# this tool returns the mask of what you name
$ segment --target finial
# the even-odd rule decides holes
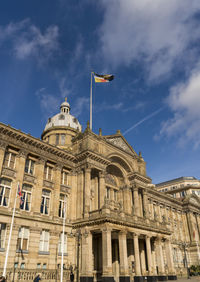
[[[118,134],[121,134],[121,131],[119,130],[118,129],[116,133]]]
[[[65,102],[67,102],[67,97],[65,97]]]
[[[99,136],[102,136],[102,130],[103,129],[99,128]]]
[[[140,150],[139,153],[139,157],[142,158],[142,154]]]
[[[87,129],[90,129],[90,123],[91,122],[87,121]]]

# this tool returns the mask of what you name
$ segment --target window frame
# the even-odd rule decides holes
[[[61,255],[62,253],[62,242],[63,232],[61,232],[59,236],[58,247],[58,254]],[[64,252],[63,252],[65,256],[67,253],[67,232],[64,232]]]
[[[3,187],[3,195],[2,193],[1,198],[2,198],[0,202],[0,207],[9,207],[10,200],[10,196],[12,185],[12,181],[10,179],[4,178],[0,178],[0,187]],[[10,189],[9,190],[8,202],[7,205],[2,204],[4,201],[5,197],[5,193],[6,189]],[[10,182],[10,186],[6,185],[7,184],[3,184],[2,185],[1,180],[5,180],[3,179],[11,181]]]
[[[65,209],[65,219],[67,215],[67,202],[68,198],[67,200],[67,195],[61,193],[60,195],[59,202],[59,207],[58,214],[59,218],[64,218],[64,207]],[[66,209],[65,206],[65,196],[66,198]],[[64,196],[64,199],[60,198],[63,196]],[[61,208],[60,206],[61,204]]]
[[[51,195],[51,191],[47,190],[48,189],[44,189],[42,190],[42,196],[40,209],[40,213],[44,215],[49,215],[50,213],[50,207]],[[48,212],[47,213],[45,212],[46,202],[47,199],[49,199],[49,207],[46,208],[48,208]],[[49,196],[44,194],[43,193],[44,192],[49,192]],[[43,207],[43,211],[41,211],[42,209],[42,205]],[[44,204],[43,201],[43,197],[44,199]]]
[[[29,157],[26,159],[25,166],[25,170],[24,168],[25,173],[32,175],[34,175],[35,169],[35,161]],[[28,171],[26,171],[26,164],[28,161]],[[31,167],[33,164],[32,173],[31,172]]]
[[[8,168],[15,170],[16,164],[16,157],[17,153],[15,153],[9,149],[7,150],[6,151],[4,156],[4,160],[3,165]],[[13,167],[9,166],[11,165],[11,159],[13,155],[14,158]],[[7,160],[7,154],[9,155],[8,157],[8,161]],[[7,165],[6,166],[6,162],[8,162]]]
[[[24,186],[26,186],[26,185],[30,187],[31,189],[32,190],[32,186],[31,185],[23,184],[22,189],[22,195],[23,203],[21,206],[21,203],[20,205],[20,209],[24,211],[30,212],[31,210],[31,203],[32,195],[32,191],[31,191],[25,190],[24,191]],[[30,194],[30,197],[29,208],[27,211],[26,207],[27,199],[27,194]],[[23,207],[21,207],[22,206],[23,205]]]
[[[0,223],[0,249],[5,249],[5,245],[6,237],[7,233],[6,235],[7,231],[7,224],[5,223]],[[2,225],[5,226],[5,229],[2,229]],[[3,230],[4,232],[5,233],[2,232]]]
[[[48,253],[49,251],[49,247],[50,235],[49,230],[47,230],[43,229],[40,233],[39,249],[39,252]],[[48,234],[48,240],[45,239],[45,234]],[[47,244],[47,251],[45,248],[45,241]],[[42,246],[42,248],[40,247]],[[42,245],[41,244],[42,242]]]
[[[22,252],[26,251],[24,252],[28,251],[29,246],[29,242],[30,232],[29,227],[21,226],[19,229],[18,233],[17,244],[17,251],[22,251]],[[23,249],[24,245],[24,240],[28,240],[27,241],[26,245],[27,243],[26,249]],[[28,238],[25,237],[26,235],[26,230],[28,235],[27,236]],[[19,237],[20,233],[21,231],[22,237]],[[21,239],[20,242],[20,249],[19,246],[19,239]]]

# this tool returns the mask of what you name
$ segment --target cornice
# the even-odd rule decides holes
[[[77,162],[80,162],[86,159],[90,159],[98,162],[104,165],[109,165],[111,163],[107,158],[103,157],[100,155],[89,150],[86,150],[82,152],[77,155],[76,154],[76,158]]]
[[[28,148],[26,147],[30,146],[30,151],[32,151],[37,155],[42,155],[51,154],[52,159],[53,158],[58,157],[62,159],[67,160],[72,163],[76,161],[76,160],[75,156],[71,153],[58,148],[55,146],[46,143],[39,139],[34,137],[29,134],[24,133],[20,130],[18,130],[2,123],[0,123],[0,136],[3,141],[11,143],[16,147],[17,146],[21,147],[23,149],[24,147],[26,151]]]

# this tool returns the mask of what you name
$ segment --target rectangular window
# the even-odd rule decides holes
[[[107,188],[107,199],[110,199],[110,188]]]
[[[32,175],[34,174],[34,169],[35,161],[33,161],[33,160],[28,158],[27,160],[26,158],[25,168],[25,172]]]
[[[53,168],[51,166],[47,165],[46,165],[44,169],[44,178],[47,180],[51,181],[52,179],[52,174]]]
[[[29,234],[29,228],[24,227],[20,227],[19,231],[18,236],[17,246],[18,250],[26,250],[27,252],[28,248]]]
[[[63,241],[63,233],[61,233],[59,237],[58,252],[58,253],[62,253],[62,245],[64,247],[63,252],[64,250],[64,254],[68,253],[67,252],[67,235],[68,234],[64,233],[64,245],[63,243],[62,239]]]
[[[56,145],[60,144],[59,143],[59,134],[56,134]]]
[[[27,184],[23,184],[22,191],[22,201],[20,201],[20,209],[28,211],[30,211],[31,205],[31,194],[32,186]]]
[[[7,207],[9,203],[9,199],[11,187],[11,180],[7,179],[3,179],[5,178],[1,179],[0,180],[0,206],[4,206]]]
[[[41,230],[43,231],[40,233],[40,238],[39,251],[44,252],[48,252],[49,250],[49,231],[45,230]]]
[[[43,189],[42,192],[42,199],[40,211],[43,214],[48,215],[49,213],[50,200],[50,196],[51,192],[45,189]]]
[[[1,249],[5,248],[5,244],[6,232],[6,224],[4,223],[0,223],[0,249]]]
[[[68,172],[63,170],[62,173],[62,177],[61,181],[62,185],[64,185],[68,186]]]
[[[60,218],[64,218],[64,211],[66,215],[66,211],[63,210],[66,210],[67,202],[67,196],[66,198],[64,194],[60,194],[59,206],[59,210],[58,215]]]
[[[117,190],[114,190],[114,200],[117,201]]]
[[[65,145],[65,134],[61,134],[61,145]]]
[[[8,167],[12,169],[16,168],[15,167],[15,164],[16,154],[15,154],[12,152],[7,151],[5,154],[4,161],[4,166]]]

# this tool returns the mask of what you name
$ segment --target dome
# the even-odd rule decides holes
[[[70,106],[66,99],[60,106],[60,113],[59,113],[52,117],[48,119],[48,121],[45,127],[44,131],[48,130],[53,127],[53,128],[58,127],[69,127],[76,130],[81,131],[82,128],[79,122],[76,117],[72,116],[70,113]]]

